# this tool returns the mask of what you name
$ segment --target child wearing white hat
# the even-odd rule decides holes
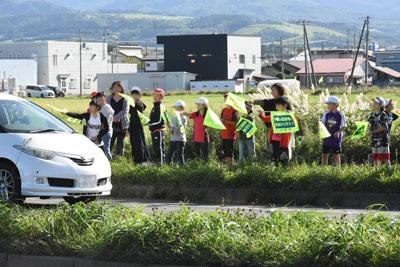
[[[200,97],[195,104],[197,105],[198,111],[190,113],[188,112],[184,112],[184,115],[189,117],[189,118],[194,120],[194,135],[193,139],[195,147],[195,152],[197,155],[207,161],[209,157],[209,136],[207,128],[204,124],[205,119],[208,107],[208,99],[204,97]]]
[[[187,119],[183,113],[185,109],[186,105],[184,101],[178,100],[174,106],[173,106],[175,110],[176,116],[173,117],[169,129],[171,135],[170,140],[168,151],[166,157],[166,161],[168,165],[173,161],[174,155],[176,158],[178,163],[183,165],[185,163],[184,156],[184,150],[186,142],[186,133]]]

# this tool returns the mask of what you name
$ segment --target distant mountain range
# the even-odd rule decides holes
[[[80,27],[84,28],[84,37],[89,40],[99,40],[104,33],[112,31],[120,32],[122,40],[137,42],[142,44],[154,42],[154,35],[165,34],[178,34],[222,32],[229,33],[260,34],[265,42],[276,41],[281,37],[288,42],[292,42],[301,37],[302,31],[296,23],[298,19],[307,19],[311,21],[310,28],[310,39],[316,43],[325,41],[332,46],[343,46],[346,42],[346,35],[349,34],[351,44],[354,28],[358,36],[363,21],[359,18],[371,14],[371,38],[387,45],[393,45],[400,44],[400,22],[397,18],[400,11],[400,6],[396,0],[337,0],[333,1],[321,0],[180,0],[20,0],[0,0],[0,41],[14,40],[18,41],[29,40],[66,40],[70,38],[75,38]]]

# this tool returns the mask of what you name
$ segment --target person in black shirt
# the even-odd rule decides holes
[[[134,162],[140,164],[147,161],[149,158],[149,152],[147,146],[143,125],[137,112],[143,112],[146,108],[146,106],[141,99],[142,93],[140,87],[132,87],[131,95],[135,102],[135,107],[130,106],[130,124],[129,129],[131,148],[132,146],[132,157]]]
[[[121,95],[120,97],[119,93],[125,94],[125,89],[123,83],[120,81],[115,81],[111,87],[112,93],[107,99],[107,104],[111,105],[112,109],[114,110],[113,129],[113,134],[111,139],[110,150],[112,151],[115,143],[117,140],[117,147],[116,156],[123,156],[124,152],[125,142],[124,142],[127,132],[128,127],[129,129],[129,119],[128,115],[129,111],[129,103]]]
[[[265,112],[264,116],[270,116],[270,111],[277,111],[276,108],[276,99],[285,95],[286,90],[284,85],[280,83],[276,83],[271,86],[271,91],[274,98],[270,99],[254,100],[247,101],[248,104],[257,105],[261,106]],[[265,124],[267,128],[267,139],[266,145],[265,147],[267,152],[273,153],[273,150],[272,145],[269,144],[269,136],[271,132],[272,125],[271,124],[266,122]],[[292,106],[290,102],[284,97],[287,101],[288,105],[287,106],[287,111],[292,111]]]
[[[165,158],[165,147],[166,129],[165,122],[162,115],[163,109],[166,111],[165,107],[164,107],[162,102],[165,95],[165,92],[161,89],[156,89],[153,93],[154,106],[151,112],[150,118],[150,122],[148,124],[149,128],[151,132],[151,136],[153,144],[153,149],[156,165],[163,165]]]

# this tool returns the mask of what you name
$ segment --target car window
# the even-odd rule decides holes
[[[46,130],[51,130],[63,132],[73,132],[73,130],[63,122],[51,114],[44,110],[38,106],[28,101],[0,100],[0,125],[2,129],[6,132],[13,133],[26,133],[39,131]]]

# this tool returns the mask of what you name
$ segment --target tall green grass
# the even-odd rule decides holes
[[[33,209],[0,205],[0,251],[7,252],[41,255],[75,256],[106,260],[139,262],[147,264],[151,263],[220,266],[398,266],[400,251],[400,219],[371,214],[358,216],[354,220],[344,217],[331,217],[314,212],[304,213],[296,212],[285,215],[277,211],[264,213],[247,210],[218,210],[207,213],[194,212],[185,207],[176,212],[157,211],[152,213],[144,213],[139,209],[130,209],[120,206],[94,203],[89,205],[77,205],[73,207],[64,205],[46,209]]]

